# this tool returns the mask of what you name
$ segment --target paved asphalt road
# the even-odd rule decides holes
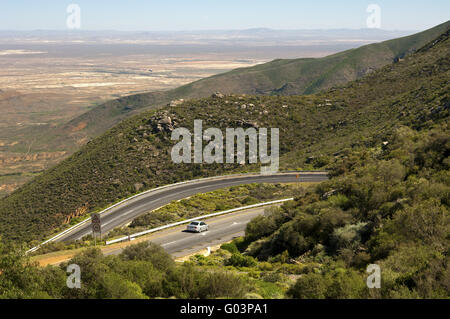
[[[232,186],[255,183],[281,183],[304,182],[319,182],[328,179],[325,172],[306,173],[282,173],[274,175],[270,175],[234,176],[211,180],[198,181],[186,184],[176,185],[144,194],[110,209],[109,211],[103,214],[101,218],[102,232],[105,233],[119,226],[125,225],[130,222],[135,218],[145,213],[161,207],[175,200],[179,200],[193,195],[199,193],[209,192],[218,189]],[[91,224],[87,223],[60,237],[55,241],[62,241],[77,240],[91,233]]]
[[[243,236],[245,231],[246,224],[255,217],[263,214],[266,207],[259,207],[225,215],[210,218],[204,220],[209,226],[209,230],[201,233],[193,233],[185,231],[186,225],[179,226],[169,229],[163,230],[152,235],[147,239],[150,241],[160,245],[169,253],[175,257],[180,257],[189,255],[195,253],[208,247],[212,247],[231,240],[236,237]],[[118,249],[107,250],[104,255],[119,254],[124,248],[116,248]]]
[[[201,233],[196,233],[186,232],[186,225],[182,225],[162,230],[136,239],[130,242],[123,242],[106,246],[100,247],[104,255],[112,255],[119,254],[126,246],[145,241],[150,241],[160,245],[170,254],[175,258],[188,256],[202,251],[206,251],[207,247],[213,247],[229,241],[233,239],[244,235],[246,226],[248,222],[257,216],[263,214],[265,209],[271,206],[281,206],[281,204],[267,206],[243,210],[225,215],[212,217],[204,220],[209,226],[209,230]],[[49,254],[50,256],[43,255],[39,262],[44,267],[49,264],[56,265],[71,259],[77,253],[68,251],[67,253],[54,257]]]

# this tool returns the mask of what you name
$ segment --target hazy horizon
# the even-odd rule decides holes
[[[0,32],[10,31],[17,32],[71,32],[75,33],[77,32],[81,33],[90,32],[106,32],[129,33],[136,33],[140,32],[147,33],[173,33],[196,32],[206,33],[211,32],[225,32],[248,31],[280,31],[284,32],[297,31],[361,31],[382,32],[419,32],[427,29],[391,29],[381,28],[377,29],[369,28],[309,28],[287,29],[277,28],[255,27],[247,28],[238,29],[240,28],[218,29],[205,29],[173,30],[146,30],[142,29],[130,30],[108,29],[80,29],[76,30],[66,29],[0,29]],[[445,21],[436,24],[438,25],[447,21]]]
[[[146,1],[129,0],[125,2],[117,0],[101,0],[93,1],[81,0],[59,1],[43,0],[39,1],[25,0],[5,0],[0,3],[0,30],[66,30],[68,16],[74,12],[71,5],[75,5],[79,10],[81,21],[79,28],[86,30],[146,31],[219,30],[242,30],[258,28],[268,28],[278,30],[302,30],[359,29],[367,27],[367,19],[373,12],[373,5],[379,9],[380,24],[376,28],[401,31],[428,29],[447,20],[450,10],[450,1],[436,0],[431,2],[399,0],[394,2],[386,0],[368,1],[356,1],[345,0],[341,1],[323,0],[319,3],[297,0],[280,0],[275,2],[268,0],[253,0],[241,1],[237,0],[221,1],[197,0],[198,1],[169,0],[164,2],[152,0]]]

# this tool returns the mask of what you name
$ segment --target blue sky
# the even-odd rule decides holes
[[[446,0],[382,0],[314,0],[180,0],[8,0],[0,0],[0,30],[66,29],[67,6],[73,2],[81,7],[81,30],[124,30],[128,31],[139,30],[203,30],[226,29],[241,29],[261,27],[277,29],[312,29],[365,28],[368,15],[366,9],[369,4],[378,4],[381,9],[381,28],[392,30],[423,30],[448,20],[450,15],[450,1]]]

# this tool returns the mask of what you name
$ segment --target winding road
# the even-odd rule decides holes
[[[180,183],[169,186],[144,193],[112,207],[101,214],[101,218],[102,232],[105,233],[119,226],[125,225],[130,222],[135,218],[143,214],[161,207],[175,200],[179,200],[196,194],[208,192],[223,188],[239,185],[257,183],[282,183],[305,182],[320,182],[328,179],[326,172],[291,172],[289,173],[280,173],[272,175],[232,175],[224,177],[210,178],[184,183]],[[87,222],[65,233],[53,241],[64,241],[77,240],[91,233],[91,223]]]

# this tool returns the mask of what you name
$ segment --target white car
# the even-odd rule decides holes
[[[209,227],[208,226],[205,222],[198,221],[194,221],[187,225],[187,231],[193,232],[197,232],[199,233],[204,231],[208,231]]]

